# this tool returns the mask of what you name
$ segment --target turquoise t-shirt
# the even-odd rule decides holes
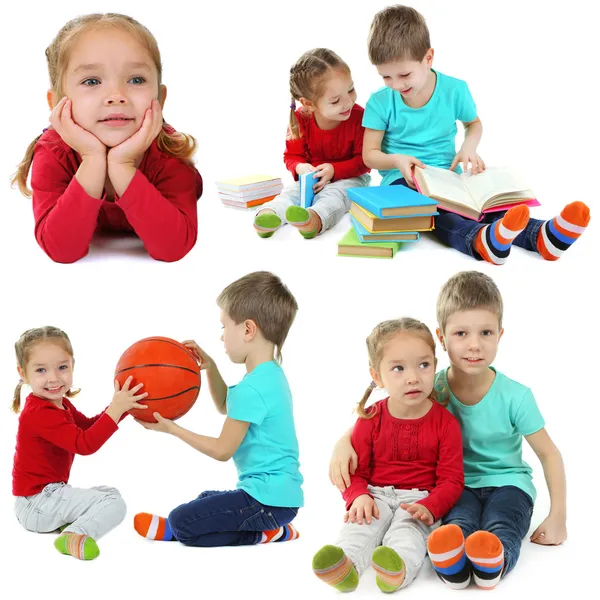
[[[275,361],[260,363],[236,385],[229,387],[226,404],[228,418],[251,423],[246,436],[233,456],[239,479],[237,486],[265,505],[294,508],[303,506],[302,477],[299,471],[299,452],[293,417],[293,409],[291,392],[283,370]]]
[[[494,369],[496,376],[488,392],[476,405],[468,406],[463,404],[453,395],[448,384],[447,369],[436,374],[435,388],[439,399],[449,398],[448,408],[460,423],[462,432],[465,479],[465,486],[475,488],[512,485],[524,490],[535,503],[536,491],[532,481],[532,469],[522,458],[522,437],[535,433],[544,427],[544,421],[531,390],[527,387],[512,380]]]
[[[362,123],[365,128],[384,131],[381,149],[385,154],[403,154],[416,157],[425,164],[442,168],[449,168],[456,153],[455,140],[457,129],[456,121],[471,122],[477,117],[476,105],[465,82],[434,71],[436,75],[436,83],[433,94],[425,106],[415,109],[405,104],[400,93],[388,87],[383,88],[372,94],[365,108]],[[379,171],[382,177],[381,185],[388,185],[403,176],[397,169]],[[461,170],[459,165],[457,172]]]

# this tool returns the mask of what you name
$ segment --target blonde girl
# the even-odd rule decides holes
[[[349,67],[338,55],[326,48],[316,48],[303,54],[290,70],[289,84],[291,97],[290,118],[284,160],[296,183],[284,189],[282,193],[258,211],[253,224],[261,238],[271,237],[276,230],[287,222],[296,227],[304,238],[313,238],[336,224],[350,208],[346,190],[351,187],[368,186],[370,181],[369,171],[362,159],[362,148],[364,129],[362,125],[363,108],[356,104],[357,96]],[[307,209],[300,206],[299,175],[313,173],[315,197],[312,207]]]
[[[46,97],[51,111],[50,126],[30,144],[13,180],[24,195],[29,196],[27,178],[31,167],[36,240],[49,257],[57,262],[72,263],[86,256],[95,231],[134,232],[142,241],[149,254],[157,260],[176,261],[188,253],[195,244],[197,233],[197,202],[202,190],[202,179],[190,160],[197,146],[193,137],[177,132],[163,121],[162,111],[166,97],[166,88],[162,82],[162,64],[157,42],[148,29],[129,16],[109,13],[87,15],[70,20],[59,32],[45,52],[51,85]]]

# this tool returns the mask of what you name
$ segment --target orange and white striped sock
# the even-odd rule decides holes
[[[262,533],[262,539],[258,542],[262,544],[273,542],[281,542],[293,540],[299,538],[299,533],[295,527],[290,523],[277,529],[264,531]]]
[[[522,205],[510,208],[502,218],[480,229],[474,241],[473,245],[476,252],[486,261],[497,265],[504,264],[510,252],[513,240],[521,233],[526,226],[529,220],[529,208],[525,205]]]
[[[537,248],[539,253],[544,259],[552,261],[558,260],[566,250],[570,248],[575,241],[583,234],[590,220],[590,211],[588,206],[582,202],[577,201],[569,204],[563,209],[559,215],[543,224],[539,231],[537,241]]]
[[[176,539],[172,532],[167,519],[150,513],[139,513],[134,516],[134,528],[138,534],[147,539],[161,541],[175,541]]]
[[[474,580],[477,586],[484,589],[493,589],[501,579],[504,563],[504,550],[503,545],[499,538],[493,533],[486,531],[477,531],[469,536],[465,542],[465,551],[472,566]]]
[[[466,557],[464,536],[460,527],[454,524],[440,526],[429,535],[427,543],[428,553],[434,569],[441,580],[453,589],[464,589],[469,585],[471,578],[471,569]]]

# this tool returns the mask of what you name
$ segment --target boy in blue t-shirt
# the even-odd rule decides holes
[[[232,362],[246,365],[246,375],[238,384],[227,388],[214,361],[193,341],[183,342],[194,354],[208,378],[209,389],[217,410],[227,416],[220,436],[216,438],[196,434],[155,413],[157,424],[141,422],[144,427],[172,434],[204,454],[220,461],[234,460],[239,480],[235,491],[205,491],[195,499],[174,509],[167,518],[145,513],[136,514],[133,525],[139,534],[149,539],[169,541],[176,540],[191,546],[233,546],[292,540],[299,536],[291,522],[303,504],[302,477],[299,471],[298,446],[294,424],[292,398],[289,386],[280,364],[282,348],[298,308],[295,298],[278,277],[268,272],[256,272],[247,275],[229,285],[216,300],[221,312],[225,350]]]
[[[395,4],[377,13],[371,25],[368,44],[370,61],[375,65],[386,86],[371,95],[364,112],[363,123],[365,130],[363,146],[363,160],[368,167],[378,169],[383,178],[382,185],[403,185],[414,188],[413,171],[415,166],[423,168],[429,165],[452,170],[471,164],[472,175],[480,173],[487,167],[476,151],[482,135],[482,125],[468,87],[464,81],[450,77],[432,69],[434,52],[431,47],[429,32],[423,16],[413,8]],[[574,202],[567,205],[557,217],[548,221],[530,219],[528,206],[519,205],[505,212],[487,213],[480,223],[441,209],[433,231],[440,241],[479,260],[501,265],[506,261],[512,244],[537,252],[547,260],[557,260],[582,234],[590,219],[590,210],[583,202]],[[461,121],[465,128],[465,139],[459,151],[455,152],[456,120]]]

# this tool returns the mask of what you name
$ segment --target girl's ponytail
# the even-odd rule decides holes
[[[17,414],[20,412],[21,396],[21,391],[23,384],[22,380],[20,379],[15,389],[11,408],[13,412]]]
[[[296,105],[295,100],[292,96],[292,100],[290,106],[289,129],[289,135],[290,139],[300,139],[301,136],[300,129],[296,114]]]
[[[376,384],[373,380],[366,390],[362,398],[357,407],[357,412],[360,418],[366,419],[370,419],[374,417],[377,411],[373,410],[366,411],[365,406],[372,392],[376,388]]]
[[[19,163],[17,171],[13,176],[11,183],[13,187],[17,185],[22,194],[29,198],[32,194],[31,190],[27,187],[27,180],[33,159],[35,146],[42,135],[39,135],[30,143],[27,149],[23,160]]]

